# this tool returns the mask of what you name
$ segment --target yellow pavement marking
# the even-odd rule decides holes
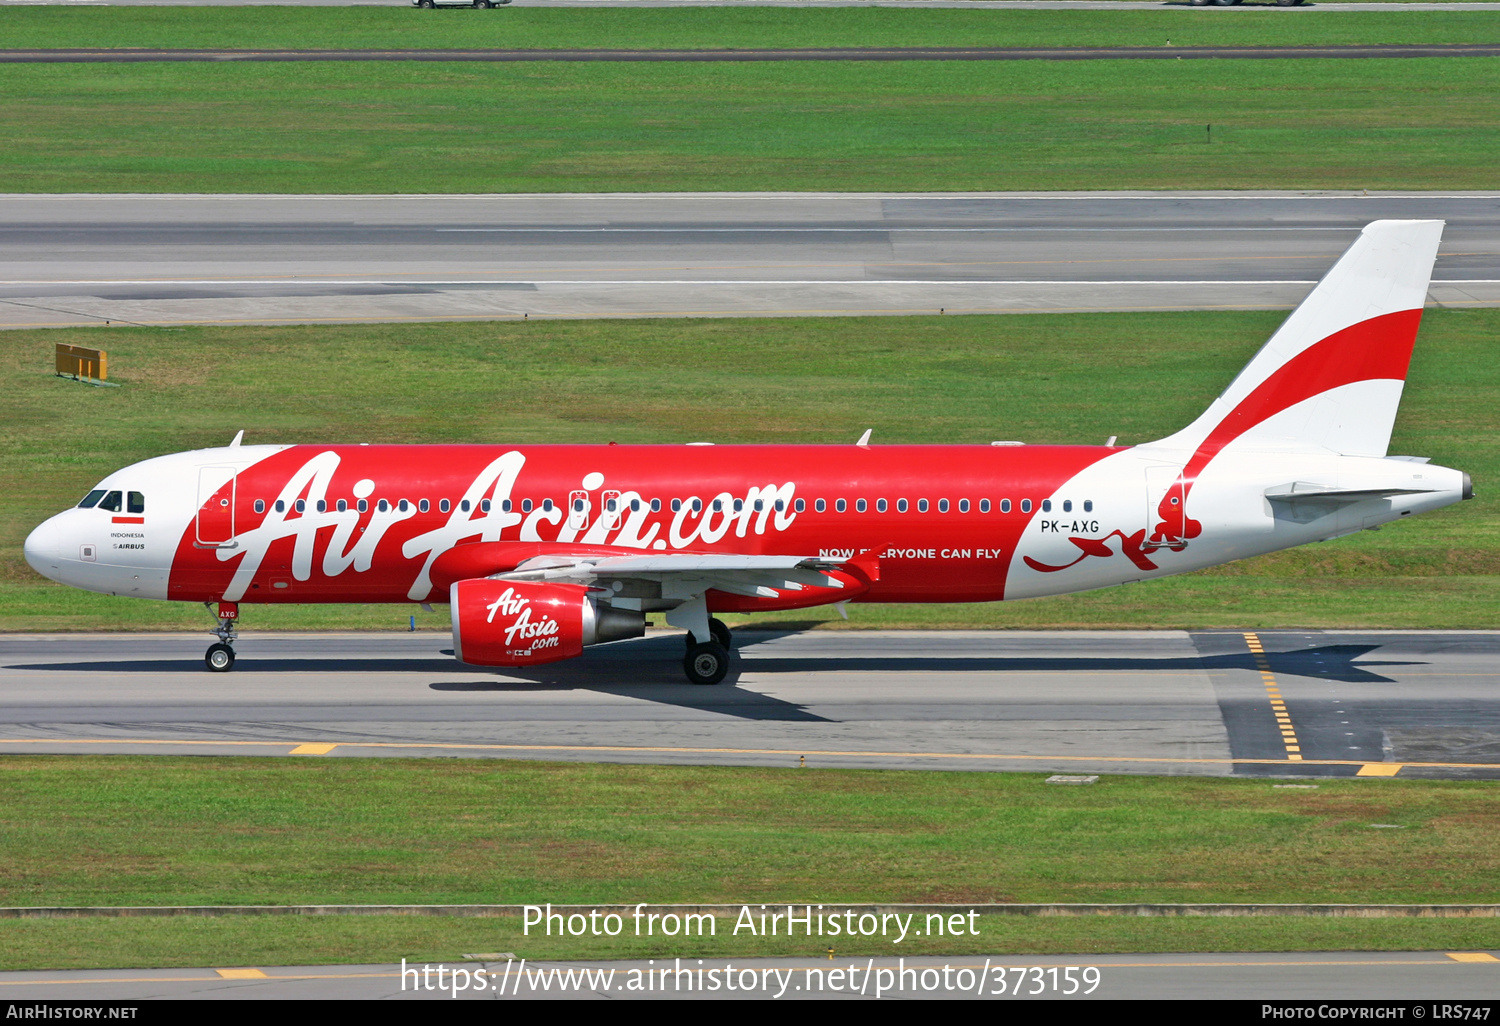
[[[1486,952],[1448,952],[1446,956],[1456,962],[1467,963],[1500,963],[1500,959]]]
[[[1403,764],[1391,763],[1366,763],[1356,772],[1356,776],[1367,777],[1395,777],[1403,767]]]
[[[1093,962],[1099,969],[1192,969],[1225,967],[1230,968],[1246,968],[1250,966],[1450,966],[1463,962],[1498,962],[1493,956],[1468,957],[1462,952],[1449,954],[1448,959],[1399,959],[1341,960],[1325,962]],[[56,980],[0,980],[0,987],[54,987],[61,984],[186,983],[206,983],[202,977],[102,977],[97,980],[63,977]],[[262,974],[253,980],[394,980],[402,976],[399,972],[301,972],[297,974]],[[1038,965],[1056,965],[1049,962],[1030,962],[1005,965],[1004,969],[1028,969]],[[827,969],[829,963],[817,962],[810,966],[792,966],[792,969]],[[262,972],[258,969],[217,969],[213,972]],[[953,969],[981,969],[980,963],[960,966],[954,963]],[[538,962],[531,965],[558,965],[558,963]],[[989,968],[1000,969],[1001,965],[996,963]]]
[[[219,976],[225,979],[264,979],[269,978],[266,973],[259,969],[218,969],[214,970]]]
[[[326,754],[334,749],[338,745],[334,744],[314,743],[305,743],[294,748],[288,753],[291,755],[321,755]]]
[[[525,744],[489,744],[400,741],[376,742],[344,742],[335,743],[337,747],[367,749],[399,749],[472,751],[593,753],[600,752],[797,756],[806,755],[871,758],[918,758],[991,761],[1111,763],[1158,765],[1285,765],[1285,759],[1251,758],[1200,758],[1098,755],[1022,755],[987,753],[690,747],[664,746],[609,746]],[[97,745],[285,748],[289,741],[204,740],[128,738],[63,739],[59,738],[0,738],[0,744],[39,745]],[[1401,765],[1422,768],[1500,770],[1500,763],[1410,762]],[[1369,764],[1364,760],[1322,759],[1303,761],[1308,765],[1360,767]]]
[[[1287,761],[1302,761],[1300,743],[1285,705],[1275,676],[1270,667],[1263,644],[1255,632],[1244,632],[1243,636],[1255,662],[1265,689],[1287,753]]]
[[[1129,968],[1238,967],[1342,966],[1453,965],[1459,963],[1500,961],[1482,953],[1473,953],[1481,957],[1468,957],[1471,953],[1448,953],[1445,959],[1423,958],[1354,960],[1253,961],[1203,960],[1165,962],[1110,962],[1097,960],[1091,963],[1103,969]],[[22,980],[0,979],[0,986],[27,986],[77,984],[165,983],[202,983],[206,978],[199,976],[178,976],[174,977],[127,977],[30,979]],[[290,973],[262,974],[263,978],[289,981],[355,979],[396,979],[401,975],[399,971],[389,972],[339,973]],[[1002,966],[1008,970],[1061,963],[1034,960],[1023,963],[1007,964]],[[954,963],[953,969],[980,969],[981,964],[961,965]],[[811,968],[827,968],[827,962],[812,963]],[[541,961],[532,965],[551,965],[560,963]],[[990,968],[1001,968],[1001,964],[993,963]],[[234,972],[238,970],[216,970],[216,972]],[[1056,956],[1038,956],[1043,960]],[[799,965],[790,967],[796,969],[807,968]]]

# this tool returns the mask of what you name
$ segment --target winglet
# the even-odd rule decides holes
[[[873,429],[869,429],[867,428],[856,443],[857,446],[863,447],[867,447],[870,441]]]
[[[231,448],[239,447],[244,435],[244,430],[240,429],[229,444],[230,449]]]

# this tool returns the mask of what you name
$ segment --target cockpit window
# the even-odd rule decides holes
[[[106,493],[104,489],[95,489],[88,493],[78,504],[77,508],[86,509],[92,508],[97,505],[100,500]]]
[[[143,493],[135,491],[129,491],[127,497],[127,512],[135,514],[140,514],[144,512],[145,503]]]
[[[122,492],[118,491],[110,491],[99,504],[97,508],[117,513],[121,511],[122,505]]]

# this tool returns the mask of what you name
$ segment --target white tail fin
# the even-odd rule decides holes
[[[1279,450],[1319,450],[1348,455],[1385,456],[1395,419],[1444,223],[1440,221],[1384,220],[1371,223],[1225,391],[1190,427],[1152,446],[1191,452],[1186,477],[1232,442],[1248,448]]]

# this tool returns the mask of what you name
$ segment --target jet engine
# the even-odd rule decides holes
[[[586,646],[643,636],[645,624],[643,612],[616,609],[596,602],[588,587],[576,584],[516,582],[480,578],[460,581],[451,587],[450,601],[455,657],[460,661],[476,665],[517,666],[545,663],[576,657]]]

